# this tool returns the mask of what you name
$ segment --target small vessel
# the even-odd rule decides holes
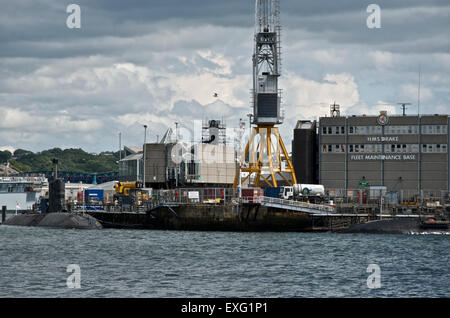
[[[42,186],[47,183],[47,179],[44,177],[0,177],[0,206],[6,206],[7,211],[17,211],[32,210],[33,206],[40,198]]]
[[[444,230],[449,229],[449,221],[444,219],[430,218],[429,218],[425,220],[422,220],[420,225],[421,229],[425,229]]]

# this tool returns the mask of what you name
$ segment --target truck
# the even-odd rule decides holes
[[[119,205],[126,206],[137,205],[138,202],[142,200],[142,190],[143,186],[142,182],[138,181],[131,182],[117,182],[114,187],[115,191],[114,198],[115,202],[117,200]]]
[[[317,184],[294,184],[293,186],[289,186],[283,187],[282,192],[281,190],[280,196],[282,199],[302,201],[309,201],[314,203],[318,203],[322,202],[325,194],[324,186]]]

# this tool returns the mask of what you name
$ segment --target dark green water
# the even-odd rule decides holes
[[[318,233],[242,233],[118,230],[69,230],[0,226],[0,297],[7,297],[450,297],[450,270],[449,265],[450,235],[374,235]],[[66,285],[67,277],[71,274],[66,271],[68,264],[79,264],[81,271],[81,289],[69,289]],[[367,266],[373,263],[381,268],[381,289],[371,289],[367,288]]]

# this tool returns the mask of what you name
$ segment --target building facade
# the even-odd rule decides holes
[[[145,187],[160,188],[204,186],[212,186],[229,187],[233,184],[236,168],[236,154],[234,148],[223,144],[199,143],[193,145],[181,143],[170,143],[166,144],[156,143],[145,144]]]
[[[118,179],[121,181],[142,181],[143,175],[143,155],[142,150],[137,147],[129,147],[125,146],[124,149],[125,154],[125,158],[121,159],[119,162],[119,174]]]
[[[317,138],[317,122],[315,121],[299,120],[294,130],[294,137],[292,143],[292,161],[296,177],[298,183],[307,184],[317,184],[318,182]]]
[[[318,133],[319,181],[328,188],[355,189],[371,185],[385,185],[388,191],[395,191],[406,190],[412,193],[420,194],[424,191],[429,195],[439,197],[442,191],[449,191],[449,159],[448,155],[449,141],[449,115],[396,116],[390,116],[385,112],[381,112],[379,116],[322,117],[319,122]]]

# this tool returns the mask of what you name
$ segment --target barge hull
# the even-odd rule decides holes
[[[90,211],[89,214],[99,220],[104,228],[154,229],[163,230],[183,230],[206,231],[297,231],[310,231],[312,228],[312,220],[307,213],[289,211],[249,204],[251,205],[232,206],[222,205],[213,206],[209,205],[183,205],[176,207],[162,207],[143,213]]]

